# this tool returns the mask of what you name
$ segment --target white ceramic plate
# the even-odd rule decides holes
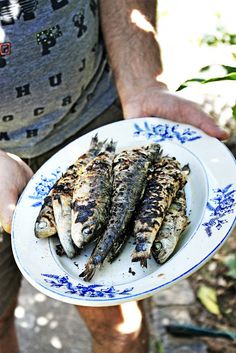
[[[219,141],[208,136],[196,128],[157,118],[143,118],[110,124],[89,133],[71,143],[57,153],[38,170],[25,189],[19,201],[14,215],[12,240],[13,252],[18,266],[25,278],[38,290],[51,297],[64,302],[80,305],[93,306],[108,306],[146,297],[174,284],[194,272],[207,261],[219,248],[230,234],[234,224],[236,211],[235,206],[236,187],[235,180],[236,173],[235,160],[227,148]],[[97,131],[99,139],[112,138],[118,142],[117,149],[121,150],[154,142],[160,143],[164,152],[177,158],[183,164],[189,163],[191,171],[188,182],[186,186],[187,210],[191,223],[185,231],[176,250],[169,260],[164,265],[157,265],[153,258],[149,260],[147,269],[142,269],[138,263],[131,263],[130,254],[134,248],[133,239],[127,244],[120,257],[112,264],[104,264],[103,268],[97,271],[91,282],[85,282],[78,276],[82,271],[91,251],[89,248],[79,256],[71,260],[65,257],[59,257],[55,251],[55,247],[58,242],[58,238],[38,239],[34,236],[34,224],[44,198],[54,183],[68,167],[82,154],[89,148],[91,139]]]

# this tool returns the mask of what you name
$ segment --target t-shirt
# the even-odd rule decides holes
[[[0,149],[15,153],[24,158],[29,158],[39,155],[56,146],[85,126],[112,104],[116,96],[116,93],[110,70],[108,66],[99,26],[99,11],[97,1],[93,0],[0,0]]]

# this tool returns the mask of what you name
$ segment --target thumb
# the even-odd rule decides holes
[[[16,204],[17,203],[18,195],[17,191],[11,190],[1,190],[1,194],[0,213],[0,222],[3,228],[6,232],[10,234],[11,232],[11,227],[12,219]]]

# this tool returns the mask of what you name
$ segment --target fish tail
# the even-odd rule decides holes
[[[156,158],[158,158],[162,155],[163,151],[160,146],[161,145],[157,144],[154,143],[150,145],[146,148],[149,150],[150,154],[150,159],[152,162],[156,160]]]
[[[112,138],[110,142],[106,144],[106,148],[105,146],[106,151],[111,152],[115,152],[117,144],[117,143],[115,140],[114,142]]]
[[[91,153],[95,156],[99,153],[105,144],[106,142],[106,140],[102,141],[99,141],[98,138],[98,133],[96,133],[92,138],[91,140],[90,147],[89,149]]]
[[[144,243],[141,243],[137,244],[134,251],[132,255],[132,262],[140,262],[140,265],[143,267],[147,267],[147,259],[151,257],[150,254],[150,249],[145,245],[148,245]]]
[[[90,147],[92,149],[96,147],[98,143],[98,133],[96,133],[92,138],[91,140]]]
[[[97,267],[94,263],[88,263],[87,265],[86,263],[85,269],[79,276],[79,277],[83,277],[84,281],[90,281],[94,275]]]
[[[132,255],[132,262],[140,262],[141,267],[143,267],[147,268],[147,259],[150,258],[149,254],[145,253],[135,253],[133,254]]]

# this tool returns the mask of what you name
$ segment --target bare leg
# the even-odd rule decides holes
[[[148,339],[149,337],[147,324],[145,319],[143,306],[141,301],[139,302],[132,302],[123,304],[118,306],[104,307],[84,307],[78,306],[76,307],[91,333],[92,339],[93,353],[102,353],[106,352],[113,353],[122,353],[126,352],[133,353],[148,353]]]
[[[17,339],[15,328],[14,319],[14,311],[17,304],[17,300],[15,299],[12,304],[4,313],[0,318],[0,353],[19,353]]]

